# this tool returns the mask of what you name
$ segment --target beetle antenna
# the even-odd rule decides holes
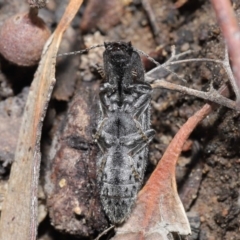
[[[88,48],[78,51],[71,52],[58,54],[57,57],[65,56],[74,55],[81,54],[89,51],[95,48],[102,47],[104,47],[104,44],[97,44],[99,45],[94,45]]]
[[[144,52],[138,49],[133,48],[135,49],[133,50],[144,56],[148,58],[147,59],[154,63],[156,66],[160,66],[162,64],[159,63],[147,54]]]

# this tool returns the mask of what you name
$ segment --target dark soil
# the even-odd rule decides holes
[[[38,239],[45,240],[76,239],[93,239],[107,227],[109,223],[99,203],[96,187],[95,161],[97,150],[90,136],[95,127],[94,116],[97,100],[97,95],[101,77],[96,70],[96,64],[102,65],[102,49],[98,48],[86,54],[60,58],[57,67],[57,82],[48,111],[43,130],[42,148],[43,158],[41,172],[41,183],[44,191],[40,197],[41,215]],[[195,50],[184,58],[204,57],[222,59],[224,54],[224,42],[209,1],[203,0],[189,0],[180,7],[174,5],[176,1],[162,0],[131,0],[127,1],[105,0],[87,0],[83,5],[71,26],[65,34],[60,52],[66,52],[77,50],[107,41],[131,41],[133,46],[145,52],[163,64],[171,55],[171,46],[175,44],[177,53]],[[236,240],[240,239],[240,130],[240,117],[239,113],[221,106],[216,106],[215,110],[197,127],[191,136],[178,162],[176,173],[180,196],[188,215],[193,233],[188,239],[201,240]],[[0,78],[0,207],[1,209],[10,169],[13,158],[24,104],[34,69],[20,68],[9,63],[2,59]],[[160,89],[153,91],[152,102],[152,127],[158,132],[150,145],[149,160],[146,175],[147,179],[160,159],[170,141],[184,122],[206,103],[199,99],[176,92]],[[214,63],[205,63],[194,62],[175,66],[171,69],[187,81],[185,83],[170,74],[160,73],[155,77],[160,78],[162,74],[166,80],[200,90],[207,90],[211,83],[216,88],[229,81],[221,66]],[[50,1],[46,9],[40,10],[40,15],[53,31],[59,20],[68,1]],[[6,18],[20,11],[21,1],[0,1],[0,27]],[[144,57],[143,62],[147,72],[155,66]],[[71,178],[71,187],[65,193],[60,188]],[[143,1],[151,6],[152,11],[148,12],[143,6]],[[81,206],[74,206],[75,199],[81,199]],[[235,0],[234,5],[236,12],[240,4]],[[74,168],[77,162],[79,168]],[[59,197],[63,201],[58,202]],[[149,20],[154,17],[154,21]]]

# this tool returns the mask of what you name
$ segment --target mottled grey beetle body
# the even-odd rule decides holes
[[[144,81],[144,71],[140,57],[136,51],[134,51],[130,43],[119,42],[105,43],[104,62],[104,71],[106,82],[100,87],[100,116],[97,131],[94,137],[101,151],[97,160],[98,181],[100,189],[100,196],[102,204],[107,215],[112,223],[121,223],[130,213],[143,180],[146,164],[148,157],[148,144],[154,136],[155,131],[150,128],[150,119],[149,106],[151,98],[151,86]]]

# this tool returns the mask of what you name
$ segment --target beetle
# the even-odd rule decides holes
[[[139,54],[135,51],[130,42],[110,42],[104,43],[105,49],[103,55],[104,67],[101,71],[101,75],[105,77],[105,82],[101,85],[99,95],[99,111],[98,124],[94,138],[100,149],[97,160],[97,178],[100,191],[100,198],[105,212],[112,223],[117,224],[122,223],[129,215],[134,205],[138,192],[141,187],[148,158],[148,145],[155,135],[155,131],[150,128],[150,105],[152,88],[144,79],[144,69]]]

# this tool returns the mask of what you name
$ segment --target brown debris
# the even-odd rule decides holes
[[[52,224],[59,230],[72,234],[86,237],[93,236],[96,232],[100,232],[108,225],[101,206],[96,183],[96,157],[98,149],[92,138],[93,131],[95,124],[96,110],[96,102],[91,99],[97,100],[97,95],[98,83],[81,83],[81,86],[76,96],[73,100],[69,108],[66,121],[64,124],[64,129],[59,140],[57,148],[58,150],[56,155],[52,162],[50,177],[48,186],[52,185],[53,189],[48,189],[48,205]]]
[[[121,19],[123,13],[124,7],[123,1],[119,1],[105,0],[101,1],[100,5],[98,0],[89,0],[86,8],[84,12],[83,18],[81,22],[80,27],[83,32],[89,32],[96,28],[102,31],[102,32],[106,32],[111,28],[119,23]]]

